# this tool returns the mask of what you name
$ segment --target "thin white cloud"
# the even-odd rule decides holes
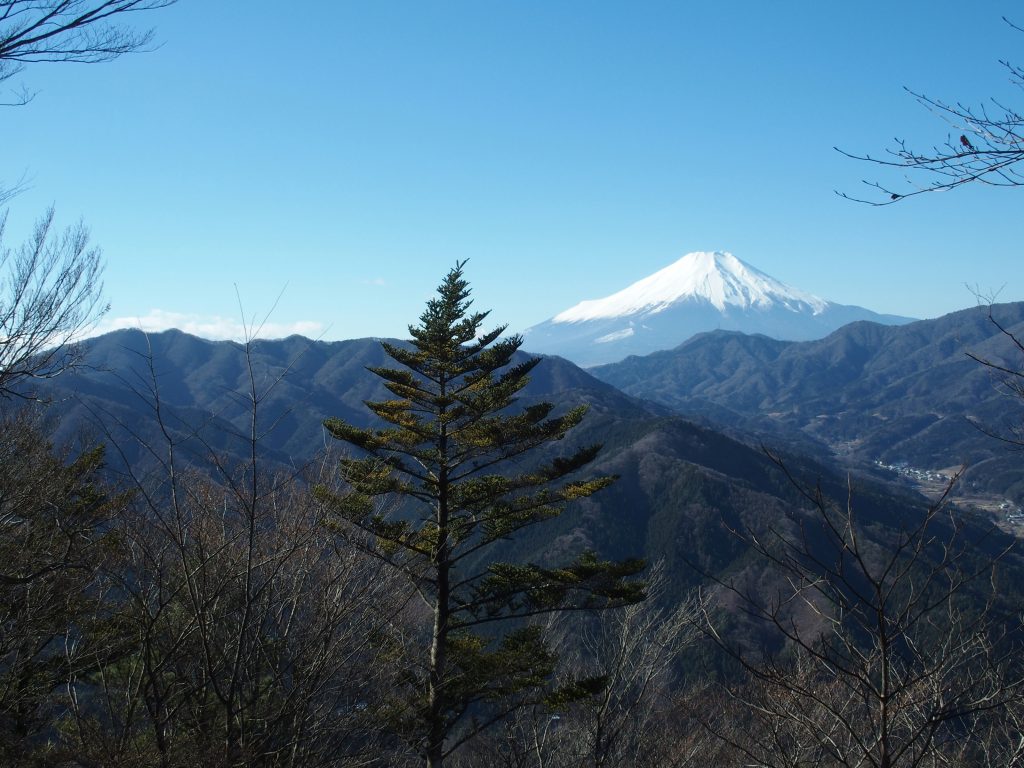
[[[378,277],[376,278],[366,279],[360,280],[361,284],[366,285],[381,287],[387,286],[387,283],[385,279]]]
[[[244,341],[247,335],[245,327],[240,319],[227,318],[217,315],[203,315],[180,313],[152,308],[144,317],[108,317],[103,319],[91,335],[98,335],[120,329],[138,329],[148,332],[157,332],[174,328],[196,336],[214,340],[226,340]],[[256,337],[266,339],[282,338],[296,334],[316,338],[324,332],[324,325],[318,321],[301,320],[288,323],[266,322],[259,326],[250,328],[249,333]]]

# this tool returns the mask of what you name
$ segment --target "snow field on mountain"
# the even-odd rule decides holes
[[[682,301],[706,301],[722,312],[727,306],[765,309],[775,306],[781,306],[792,311],[819,314],[827,308],[829,302],[811,294],[790,287],[749,265],[727,252],[691,252],[674,263],[612,295],[601,299],[584,301],[552,318],[553,323],[569,323],[658,313]]]

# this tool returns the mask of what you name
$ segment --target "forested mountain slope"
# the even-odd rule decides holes
[[[256,433],[258,452],[267,469],[301,472],[316,468],[329,443],[320,424],[325,417],[338,416],[357,424],[371,423],[362,401],[389,396],[366,367],[389,363],[377,339],[317,343],[300,337],[252,343],[248,349],[234,342],[210,342],[174,330],[148,336],[136,331],[120,331],[89,341],[87,368],[57,380],[51,393],[60,416],[58,440],[86,434],[115,447],[110,453],[113,468],[150,466],[166,449],[165,427],[181,456],[200,465],[212,454],[225,463],[249,461],[250,437]],[[537,529],[543,537],[518,539],[507,544],[521,556],[541,560],[566,550],[594,549],[610,557],[642,556],[667,561],[678,588],[700,581],[698,570],[718,572],[737,567],[745,552],[726,527],[769,525],[802,504],[799,495],[781,470],[761,449],[689,421],[661,406],[635,399],[560,358],[548,358],[535,368],[522,402],[549,400],[564,408],[586,402],[591,409],[581,425],[552,450],[563,454],[575,445],[601,443],[605,446],[591,470],[621,477],[611,488],[577,504],[561,517]],[[909,496],[897,497],[865,481],[856,485],[857,506],[866,519],[892,523],[919,503]],[[826,492],[839,499],[846,496],[845,480],[825,467],[791,453],[787,460],[792,474],[810,482],[821,481]],[[760,356],[761,339],[723,334],[696,340],[694,344],[721,338],[736,344],[752,343]]]
[[[989,317],[989,308],[979,307],[898,327],[857,321],[818,341],[788,342],[722,331],[698,336],[672,350],[592,369],[594,375],[634,396],[648,398],[692,417],[700,416],[775,444],[792,445],[806,451],[822,451],[865,465],[877,459],[930,470],[968,464],[967,484],[1024,500],[1024,473],[1020,472],[1020,457],[986,432],[1008,433],[1021,422],[1024,403],[1003,385],[1003,376],[969,357],[968,353],[1016,371],[1021,367],[1020,351]],[[1007,332],[1024,337],[1024,302],[992,306],[992,316]]]

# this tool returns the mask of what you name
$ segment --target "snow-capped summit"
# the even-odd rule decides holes
[[[800,313],[809,310],[817,315],[826,309],[828,302],[813,295],[791,288],[726,252],[692,252],[672,264],[618,292],[602,299],[584,301],[552,318],[553,323],[566,323],[662,312],[681,300],[706,301],[720,311],[725,311],[727,305],[744,309],[755,307],[765,309],[777,304]]]
[[[910,318],[880,315],[862,308],[837,304],[788,286],[726,252],[692,252],[670,265],[603,299],[586,300],[525,331],[525,350],[559,355],[585,366],[617,361],[631,354],[645,354],[674,347],[700,332],[720,329],[762,334],[785,340],[805,340],[821,338],[851,321],[866,320],[896,325]]]

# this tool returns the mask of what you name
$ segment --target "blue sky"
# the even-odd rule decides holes
[[[223,337],[240,318],[236,287],[248,316],[272,311],[270,336],[294,330],[327,339],[403,335],[448,267],[465,258],[477,305],[519,331],[582,300],[607,295],[695,250],[726,250],[786,283],[828,299],[898,314],[929,318],[976,303],[967,284],[1007,301],[1024,299],[1020,252],[1023,191],[966,188],[878,209],[841,200],[833,190],[860,192],[862,178],[883,178],[876,168],[841,157],[832,147],[878,154],[898,136],[922,146],[943,141],[950,129],[906,94],[904,86],[944,99],[974,104],[994,96],[1022,102],[998,60],[1024,61],[1024,36],[1000,20],[1023,10],[1013,2],[601,2],[597,0],[504,2],[181,0],[177,5],[134,19],[155,28],[160,48],[103,65],[31,65],[17,80],[38,93],[26,107],[4,109],[3,179],[27,176],[30,188],[10,202],[7,244],[16,243],[51,202],[63,224],[84,220],[106,257],[107,325],[162,322]]]

